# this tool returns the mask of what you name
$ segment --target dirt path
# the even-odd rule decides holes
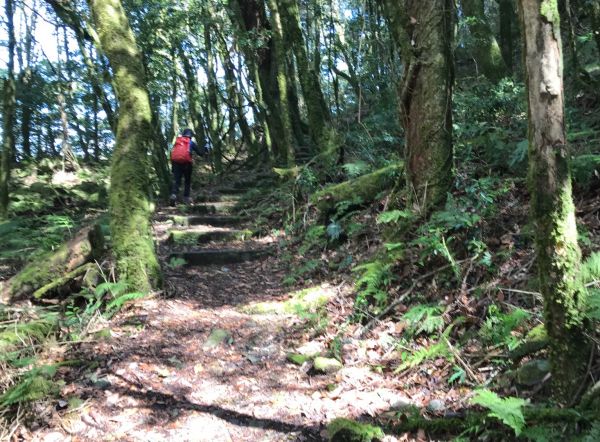
[[[95,368],[70,369],[71,380],[61,390],[66,401],[75,399],[76,406],[53,411],[50,417],[54,429],[35,431],[34,440],[225,441],[326,441],[325,424],[335,417],[374,415],[407,402],[399,393],[401,387],[359,363],[347,363],[342,370],[329,374],[314,374],[309,364],[295,365],[286,360],[287,353],[302,348],[324,353],[324,337],[314,338],[315,318],[282,307],[292,294],[280,284],[284,273],[272,238],[248,239],[242,221],[226,213],[232,204],[222,202],[218,204],[198,204],[186,210],[197,215],[166,208],[156,215],[155,229],[166,279],[164,295],[137,301],[110,322],[111,337],[83,345],[77,352],[78,359],[93,361]],[[346,287],[323,283],[311,290],[333,303],[344,303]],[[366,350],[346,341],[347,361],[353,360],[351,353]]]

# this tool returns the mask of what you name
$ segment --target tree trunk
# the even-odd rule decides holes
[[[16,118],[15,114],[16,110],[16,88],[14,74],[14,55],[15,51],[14,16],[14,5],[13,0],[5,0],[5,9],[7,21],[8,41],[8,52],[7,77],[4,81],[3,90],[3,141],[0,168],[0,219],[4,219],[8,216],[9,194],[9,185],[12,163],[15,150],[15,146],[14,127]]]
[[[145,82],[145,72],[140,51],[120,1],[116,0],[88,0],[103,51],[108,58],[114,73],[114,82],[119,103],[119,115],[116,134],[116,144],[113,154],[111,169],[111,185],[109,201],[109,208],[112,242],[120,278],[133,290],[148,291],[160,281],[160,269],[155,252],[150,226],[151,206],[149,198],[149,174],[148,151],[153,141],[152,114]]]
[[[499,29],[500,39],[499,41],[503,59],[508,73],[512,73],[514,62],[514,53],[513,26],[515,13],[513,0],[499,0]]]
[[[282,22],[287,40],[294,53],[303,96],[306,104],[310,136],[313,143],[317,146],[317,150],[322,150],[327,147],[329,136],[326,129],[330,126],[330,116],[328,107],[325,101],[319,81],[318,73],[314,69],[309,60],[301,27],[297,0],[278,0],[280,5],[279,9],[282,18]]]
[[[472,50],[479,69],[484,76],[494,82],[498,81],[505,76],[507,71],[501,51],[492,31],[487,22],[485,15],[483,0],[461,0],[461,4],[463,12],[468,19],[468,26],[474,42]]]
[[[212,149],[212,159],[214,168],[216,173],[219,174],[223,171],[223,145],[219,131],[219,121],[220,113],[218,99],[218,88],[216,74],[216,68],[213,51],[213,47],[211,31],[211,27],[207,22],[204,26],[204,40],[206,52],[206,59],[205,69],[207,78],[208,102],[206,119],[208,124],[208,133],[211,141]]]
[[[282,22],[278,5],[276,0],[267,0],[268,5],[271,13],[271,22],[273,46],[273,73],[275,80],[274,85],[278,99],[275,108],[270,110],[276,112],[280,115],[282,127],[280,148],[276,154],[276,162],[280,165],[285,165],[292,167],[295,161],[294,155],[295,151],[295,144],[293,140],[293,132],[289,99],[288,92],[288,73],[286,59],[287,50],[284,40],[284,34]]]
[[[444,204],[452,183],[452,165],[453,161],[452,138],[452,92],[454,79],[451,47],[453,2],[449,0],[433,0],[426,2],[414,0],[386,0],[386,8],[392,28],[391,33],[397,40],[403,54],[404,72],[402,83],[399,92],[399,103],[401,118],[405,133],[405,170],[410,204],[422,214],[426,214],[432,209]]]
[[[181,60],[184,71],[185,79],[185,84],[188,106],[189,118],[192,124],[196,137],[199,142],[206,142],[206,136],[202,120],[201,107],[201,99],[199,89],[198,91],[197,75],[196,71],[186,56],[183,48],[179,48],[180,54],[179,59]]]
[[[233,115],[235,120],[239,126],[243,141],[248,147],[250,156],[256,158],[259,153],[255,138],[246,118],[243,107],[243,100],[240,92],[238,89],[234,63],[231,58],[231,53],[227,47],[227,43],[222,36],[219,40],[220,46],[219,50],[223,63],[228,96],[230,111]]]
[[[528,92],[529,118],[529,183],[531,194],[531,209],[534,225],[537,260],[540,288],[544,301],[545,326],[550,340],[550,355],[555,396],[561,401],[568,402],[584,379],[589,352],[588,340],[584,335],[582,307],[583,301],[583,289],[576,280],[581,256],[578,244],[574,205],[572,199],[564,116],[563,80],[559,13],[555,2],[546,0],[520,0],[520,14],[524,32],[525,58]]]

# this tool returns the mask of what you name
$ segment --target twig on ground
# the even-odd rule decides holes
[[[469,377],[475,384],[479,384],[480,382],[476,375],[468,364],[461,358],[460,354],[447,338],[447,337],[442,335],[442,337],[446,343],[448,347],[458,362],[463,368]]]

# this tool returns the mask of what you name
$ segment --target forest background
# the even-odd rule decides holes
[[[3,279],[0,318],[1,409],[8,433],[24,405],[51,398],[60,360],[47,360],[39,349],[52,337],[68,344],[86,339],[87,324],[99,315],[109,318],[135,298],[165,292],[164,267],[183,264],[158,260],[152,229],[153,214],[169,195],[168,149],[181,129],[191,126],[199,142],[210,147],[210,157],[196,169],[196,195],[238,180],[246,191],[236,209],[250,219],[255,237],[275,235],[288,272],[282,283],[295,288],[330,279],[353,280],[352,311],[333,311],[318,328],[327,338],[330,356],[338,360],[345,335],[362,338],[384,327],[395,327],[394,359],[371,361],[373,368],[395,376],[429,368],[437,373],[436,389],[456,389],[467,399],[449,410],[463,418],[424,419],[420,410],[404,410],[385,422],[385,427],[452,435],[512,434],[539,441],[568,436],[593,441],[600,433],[597,415],[600,405],[598,342],[600,259],[598,176],[600,5],[598,0],[467,0],[395,1],[249,0],[168,2],[156,0],[24,1],[4,0],[2,38],[2,158],[0,175],[0,273]],[[326,307],[307,313],[307,323],[320,323]]]

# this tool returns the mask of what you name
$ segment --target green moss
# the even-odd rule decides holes
[[[329,374],[334,373],[340,370],[343,366],[341,362],[336,359],[332,358],[319,357],[314,358],[314,370],[319,373]]]
[[[242,307],[242,312],[250,314],[301,314],[307,312],[314,312],[325,305],[334,294],[334,292],[321,286],[317,286],[301,290],[292,294],[289,300],[277,302],[265,302],[255,303]]]
[[[367,442],[378,441],[384,438],[385,434],[381,428],[366,424],[359,423],[350,419],[342,418],[336,418],[326,427],[330,442]]]
[[[342,201],[348,201],[359,200],[363,203],[367,203],[373,201],[381,191],[390,190],[397,181],[397,177],[403,168],[403,163],[400,163],[388,166],[369,174],[364,175],[355,179],[329,186],[313,194],[310,199],[311,203],[316,205],[320,211],[326,213],[332,210],[336,204]]]
[[[560,17],[557,2],[557,0],[542,0],[540,7],[540,14],[546,19],[548,23],[551,23],[555,25],[559,25],[560,21]]]
[[[111,184],[109,198],[109,208],[112,244],[119,276],[131,290],[146,292],[161,283],[160,267],[156,256],[151,232],[150,221],[152,206],[149,199],[150,191],[148,150],[153,144],[152,112],[145,82],[145,72],[142,57],[121,2],[117,0],[103,0],[91,3],[91,8],[102,48],[109,61],[114,74],[114,84],[119,103],[120,112],[116,132],[116,145],[113,155],[111,167]]]
[[[286,355],[286,359],[290,362],[297,365],[302,365],[306,362],[311,360],[313,358],[309,355],[307,355],[296,353],[289,353]]]

